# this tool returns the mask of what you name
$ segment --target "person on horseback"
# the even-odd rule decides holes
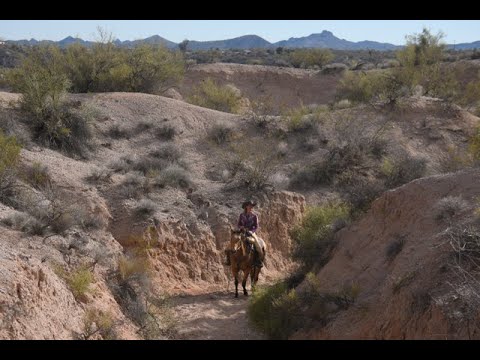
[[[258,215],[252,212],[253,208],[258,204],[252,200],[248,200],[242,203],[242,207],[244,210],[240,215],[237,225],[238,231],[244,232],[246,237],[254,244],[255,258],[255,265],[261,267],[263,266],[263,262],[260,254],[259,254],[257,249],[258,239],[255,233],[258,229],[259,226]],[[226,253],[227,258],[226,265],[230,265],[230,258],[228,250]]]

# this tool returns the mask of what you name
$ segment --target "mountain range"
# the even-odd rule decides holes
[[[271,43],[257,35],[247,35],[231,39],[211,41],[189,41],[187,47],[188,50],[228,49],[276,48],[276,47],[299,48],[327,48],[335,50],[359,50],[363,49],[378,50],[394,50],[402,46],[392,44],[366,40],[358,42],[354,42],[336,37],[332,32],[325,30],[320,33],[310,35],[305,37],[291,38],[277,42]],[[35,39],[25,40],[10,40],[6,42],[21,45],[58,44],[61,48],[77,42],[86,46],[92,46],[95,42],[85,40],[69,36],[59,41],[44,40],[40,41]],[[169,48],[177,48],[179,44],[168,40],[158,35],[155,35],[144,39],[129,41],[114,40],[116,45],[124,47],[133,47],[139,44],[145,43],[150,44],[162,44]],[[464,43],[452,45],[448,45],[449,48],[454,48],[458,50],[480,48],[480,41],[469,43]]]

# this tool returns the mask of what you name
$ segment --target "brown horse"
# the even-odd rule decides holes
[[[244,295],[248,297],[248,293],[246,289],[246,284],[249,274],[251,281],[251,287],[253,291],[261,270],[261,267],[255,265],[255,252],[246,244],[244,233],[231,229],[231,246],[230,255],[231,269],[235,283],[235,297],[238,297],[239,272],[242,271],[243,273],[242,286]]]

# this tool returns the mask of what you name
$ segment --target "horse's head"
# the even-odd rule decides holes
[[[232,226],[230,229],[231,236],[231,240],[235,240],[237,241],[241,238],[242,232],[241,230],[235,229]]]

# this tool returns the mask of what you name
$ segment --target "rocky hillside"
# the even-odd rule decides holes
[[[467,112],[433,98],[417,97],[400,102],[397,112],[380,111],[362,106],[328,110],[315,108],[296,122],[272,115],[264,125],[247,116],[228,114],[191,105],[179,99],[136,93],[113,93],[70,95],[74,105],[91,115],[95,150],[83,158],[70,155],[38,145],[28,127],[29,121],[16,106],[17,94],[0,93],[0,127],[8,135],[16,135],[22,144],[17,191],[0,205],[0,339],[30,339],[109,338],[109,333],[89,333],[85,328],[91,314],[117,324],[117,337],[125,339],[144,338],[143,299],[137,296],[137,287],[150,286],[157,294],[194,295],[227,289],[231,281],[229,269],[223,266],[225,245],[229,239],[230,226],[235,224],[243,199],[253,196],[259,201],[260,235],[269,244],[270,252],[260,282],[266,283],[285,276],[296,266],[290,258],[292,243],[289,231],[302,217],[307,206],[320,204],[342,195],[336,182],[310,187],[295,186],[292,180],[304,169],[326,158],[334,147],[343,150],[346,144],[380,133],[383,140],[377,155],[360,153],[361,163],[351,167],[363,178],[371,177],[387,155],[406,154],[424,159],[428,176],[443,171],[453,150],[462,155],[480,119]],[[331,338],[426,337],[430,324],[450,324],[437,312],[430,316],[434,301],[424,305],[418,319],[407,314],[413,290],[422,289],[430,295],[439,285],[440,297],[449,293],[440,287],[442,259],[438,248],[431,249],[446,226],[435,223],[428,209],[443,197],[459,195],[464,188],[468,212],[475,206],[472,199],[477,196],[474,178],[478,172],[472,172],[422,179],[389,192],[376,200],[370,212],[354,224],[338,233],[340,244],[333,259],[318,275],[326,289],[351,280],[359,285],[361,311],[353,307],[325,327],[297,333],[296,337]],[[223,64],[193,66],[179,90],[181,96],[187,97],[192,87],[207,76],[235,87],[251,100],[270,93],[277,105],[324,104],[332,100],[339,77],[312,71]],[[405,239],[404,248],[393,261],[385,261],[385,247],[398,237]],[[392,307],[401,304],[388,314],[371,309]],[[263,190],[255,190],[258,181],[265,181]],[[52,221],[46,225],[37,222],[46,218]],[[360,315],[367,317],[369,321],[357,320]],[[397,289],[392,296],[392,283]],[[40,234],[45,228],[52,232]]]
[[[51,184],[48,188],[30,189],[40,198],[53,195],[38,204],[61,204],[65,212],[75,208],[72,217],[87,216],[90,225],[68,227],[64,233],[45,236],[30,235],[27,229],[34,221],[12,205],[0,204],[1,256],[0,302],[1,306],[0,339],[68,339],[83,333],[84,318],[91,309],[109,314],[119,325],[118,338],[138,338],[138,327],[125,312],[112,286],[112,279],[121,258],[130,254],[142,244],[148,244],[148,256],[151,267],[151,285],[157,292],[168,294],[193,294],[226,288],[230,279],[229,269],[223,265],[225,244],[229,241],[229,225],[234,225],[241,210],[239,206],[247,194],[241,191],[229,193],[223,190],[224,182],[210,180],[206,175],[216,160],[211,157],[213,146],[206,141],[207,131],[215,121],[236,125],[240,117],[193,106],[171,99],[141,94],[107,94],[76,96],[77,100],[95,111],[94,129],[98,150],[87,159],[77,160],[33,143],[20,115],[12,106],[16,94],[2,93],[2,127],[22,138],[21,166],[27,168],[37,163],[46,167]],[[271,191],[257,196],[260,204],[258,210],[262,226],[260,234],[270,245],[269,260],[260,281],[268,281],[284,275],[293,265],[288,256],[291,244],[287,226],[301,218],[306,202],[302,195],[284,191]],[[148,179],[142,172],[153,151],[165,151],[168,144],[172,156],[182,156],[181,164],[192,174],[187,188],[165,185],[149,193],[142,187]],[[64,271],[74,272],[89,263],[94,276],[89,291],[79,298],[72,294],[72,284]],[[154,205],[148,216],[139,216],[138,207],[143,198],[149,198]],[[175,137],[168,141],[168,129],[174,129]],[[136,171],[128,169],[131,164],[135,164]]]
[[[423,178],[386,193],[374,202],[371,209],[358,221],[337,233],[339,243],[331,260],[317,275],[322,292],[338,291],[342,286],[354,284],[359,292],[354,304],[346,310],[341,311],[325,325],[317,325],[310,329],[296,333],[293,338],[324,339],[480,339],[480,330],[478,320],[478,283],[471,275],[476,273],[476,265],[468,266],[478,255],[478,233],[474,230],[478,224],[477,208],[480,191],[480,171],[476,169],[452,174]]]

